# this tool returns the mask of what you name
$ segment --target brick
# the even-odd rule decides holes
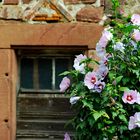
[[[31,1],[32,0],[22,0],[23,4],[29,4]]]
[[[77,21],[91,22],[95,22],[96,23],[100,21],[102,19],[104,10],[103,11],[103,7],[99,7],[99,8],[91,6],[87,6],[83,8],[77,13],[76,17]]]
[[[64,0],[64,3],[67,4],[76,4],[80,3],[91,4],[96,2],[96,0]]]
[[[8,4],[13,5],[18,4],[19,0],[4,0],[4,4],[7,4],[10,5]]]

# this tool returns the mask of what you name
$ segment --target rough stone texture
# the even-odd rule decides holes
[[[140,0],[125,0],[123,1],[121,0],[121,6],[122,14],[125,16],[130,15],[135,13],[140,14],[140,9],[139,11],[140,7]]]
[[[102,19],[103,15],[103,8],[102,7],[98,8],[96,8],[92,6],[87,6],[83,8],[77,13],[76,17],[77,21],[82,21],[91,22],[95,22],[95,23],[100,21]]]
[[[69,13],[64,4],[63,5],[61,1],[53,0],[49,2],[52,4],[55,8],[56,6],[56,10],[57,8],[63,16],[64,15],[65,18],[69,21],[73,21],[74,19],[70,13]]]
[[[1,7],[0,8],[0,18],[5,19],[21,19],[23,14],[23,11],[21,7],[12,5],[5,5]]]
[[[118,9],[120,13],[124,15],[125,16],[131,15],[135,13],[136,13],[140,14],[140,9],[139,11],[140,7],[140,0],[119,0],[120,2],[120,8]],[[112,15],[112,4],[110,0],[106,0],[105,3],[105,13],[108,15]]]
[[[105,0],[101,0],[101,6],[104,6],[105,4]]]
[[[97,1],[95,0],[64,0],[64,3],[67,4],[75,4],[80,3],[91,4]]]
[[[0,25],[0,32],[2,32],[0,40],[0,47],[3,48],[8,48],[12,47],[9,45],[47,45],[51,46],[52,45],[56,45],[58,48],[59,46],[60,45],[66,45],[70,46],[70,45],[74,47],[75,45],[82,46],[86,45],[87,46],[90,48],[95,48],[95,46],[101,35],[101,33],[103,29],[103,27],[93,23],[67,23],[63,24],[59,23],[59,24],[37,25],[22,24],[6,25]]]
[[[10,5],[14,4],[18,4],[18,1],[20,0],[4,0],[4,4],[12,4]]]

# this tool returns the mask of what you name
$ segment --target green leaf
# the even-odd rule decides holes
[[[120,86],[119,91],[128,91],[130,89],[127,87],[121,87]]]
[[[120,114],[119,117],[120,121],[121,119],[122,121],[127,123],[127,120],[124,114]]]
[[[117,84],[122,80],[123,76],[120,76],[115,79],[116,80],[116,84]]]
[[[114,120],[115,118],[116,117],[118,116],[118,113],[116,112],[112,112],[112,116]]]
[[[62,72],[64,73],[59,74],[59,76],[65,76],[71,73],[72,72],[66,71]]]
[[[91,101],[87,100],[82,100],[83,104],[83,107],[88,107],[91,111],[93,108],[93,106]]]
[[[99,111],[94,111],[93,114],[93,116],[96,122],[100,117],[104,116],[103,117],[109,118],[108,114],[104,111],[101,111],[97,112]]]

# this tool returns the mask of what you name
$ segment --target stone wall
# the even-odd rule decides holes
[[[32,23],[30,24],[38,23],[42,23],[40,24],[63,22],[61,23],[70,22],[92,22],[97,23],[103,25],[108,16],[110,16],[112,12],[111,4],[111,0],[1,0],[0,5],[0,22],[3,22],[3,20],[9,21],[10,20],[14,21]],[[121,4],[120,9],[120,13],[125,15],[126,16],[130,14],[130,15],[134,13],[140,13],[139,10],[140,4],[140,0],[119,0]]]
[[[0,19],[3,20],[16,20],[31,23],[41,23],[60,22],[91,22],[103,24],[101,21],[103,19],[104,13],[104,0],[3,0],[0,5]]]

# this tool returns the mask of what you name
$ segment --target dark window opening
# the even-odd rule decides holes
[[[22,57],[20,61],[20,84],[21,82],[20,88],[23,90],[45,90],[58,91],[59,89],[59,85],[63,77],[64,76],[60,76],[59,74],[65,71],[72,69],[73,61],[73,57],[68,57],[61,56],[57,57],[53,56],[55,57]]]

